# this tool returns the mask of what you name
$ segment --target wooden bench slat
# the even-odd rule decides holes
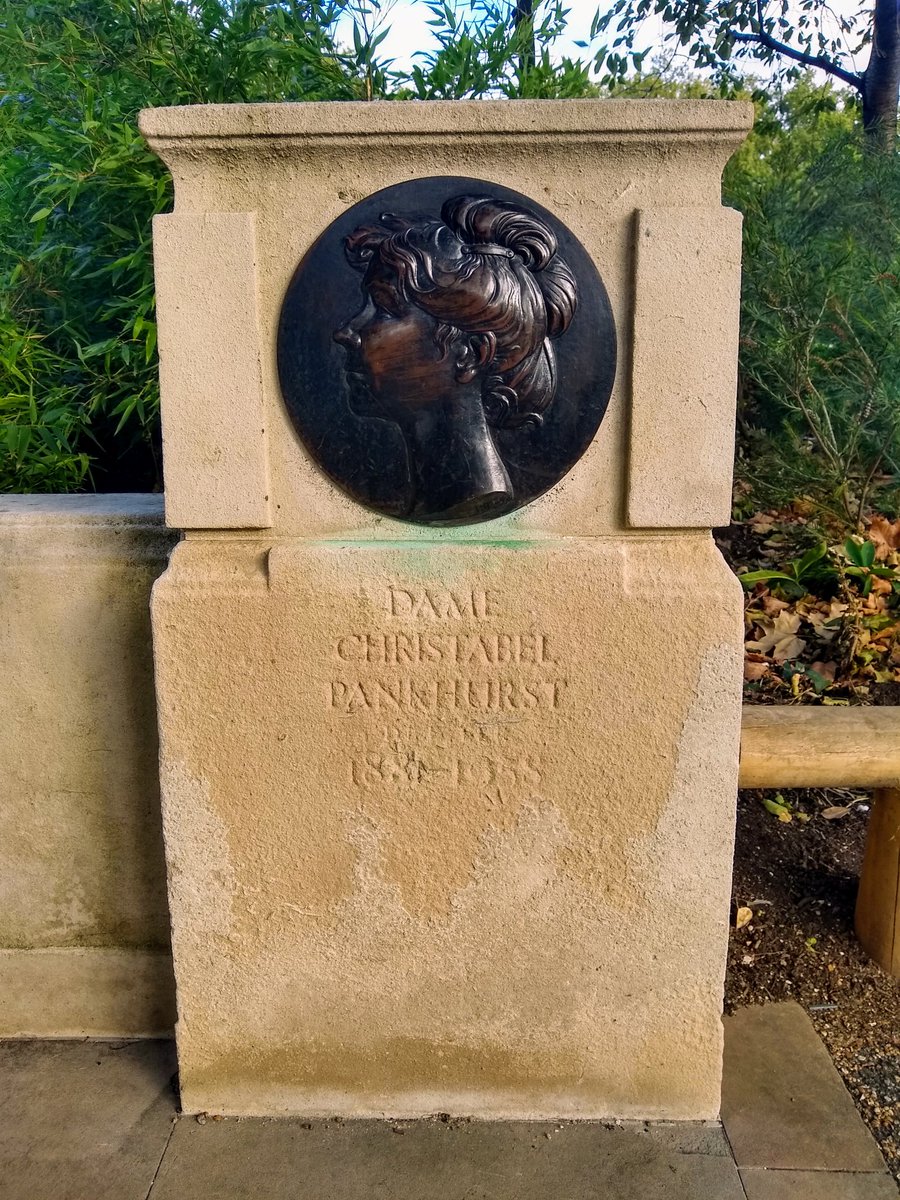
[[[799,787],[859,787],[863,788],[900,787],[900,707],[743,706],[739,786],[746,788]]]
[[[874,789],[873,806],[869,821],[865,854],[855,912],[856,933],[865,951],[890,974],[900,978],[900,707],[853,707],[744,706],[742,717],[740,786],[755,788],[790,787],[862,787]]]

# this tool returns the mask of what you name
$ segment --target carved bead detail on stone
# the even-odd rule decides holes
[[[594,436],[607,406],[615,370],[615,331],[604,286],[582,246],[552,215],[508,189],[467,179],[429,179],[398,185],[365,199],[332,224],[304,258],[288,289],[281,315],[278,354],[282,389],[291,418],[307,449],[333,481],[361,503],[387,515],[428,525],[466,525],[503,515],[544,493],[574,465]]]

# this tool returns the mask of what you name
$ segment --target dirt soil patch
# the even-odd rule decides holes
[[[900,1182],[900,985],[865,956],[853,933],[854,904],[863,853],[870,796],[861,792],[814,790],[785,790],[781,795],[793,817],[788,823],[766,809],[763,800],[774,800],[771,792],[743,791],[739,798],[729,963],[726,984],[726,1011],[751,1004],[793,1000],[804,1006],[828,1049],[861,1114],[877,1140],[893,1174]],[[835,817],[832,810],[850,807],[847,814]],[[831,810],[832,820],[821,815]]]

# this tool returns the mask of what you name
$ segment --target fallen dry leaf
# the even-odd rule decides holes
[[[767,674],[770,664],[765,661],[754,661],[749,659],[745,659],[743,675],[745,681],[750,682],[755,682],[762,678]]]
[[[878,613],[886,611],[886,602],[884,596],[878,594],[873,590],[865,599],[863,607],[866,612],[873,613]]]
[[[763,610],[767,616],[774,617],[782,611],[790,607],[789,602],[778,599],[767,593],[763,598]]]
[[[815,662],[811,665],[811,669],[830,682],[834,682],[836,675],[837,667],[837,663],[830,661],[828,662]]]
[[[752,909],[745,906],[740,906],[737,911],[735,923],[735,928],[738,929],[742,928],[748,924],[753,920],[754,914]]]
[[[771,651],[776,662],[782,662],[800,655],[806,647],[807,642],[796,636],[801,620],[799,615],[787,612],[781,612],[772,620],[764,619],[761,624],[765,631],[764,636],[756,642],[751,644],[753,649],[759,652]]]
[[[827,820],[834,820],[839,819],[847,815],[852,810],[846,806],[834,806],[823,810],[820,815]]]
[[[757,533],[762,534],[769,533],[774,527],[775,521],[772,513],[762,512],[753,515],[746,523]]]
[[[882,516],[876,516],[871,521],[868,531],[868,537],[876,546],[876,560],[885,561],[896,550],[900,547],[900,519],[891,522]]]
[[[818,604],[802,614],[815,631],[817,638],[826,643],[832,641],[837,635],[839,631],[838,621],[847,610],[848,604],[833,600]]]

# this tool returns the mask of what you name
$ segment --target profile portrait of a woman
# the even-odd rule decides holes
[[[484,519],[516,507],[512,484],[490,431],[540,423],[556,394],[557,370],[553,341],[568,329],[577,304],[575,277],[559,253],[555,235],[540,218],[510,201],[463,195],[443,204],[440,219],[383,215],[378,223],[359,227],[344,239],[348,262],[362,274],[363,305],[333,336],[346,352],[345,373],[353,413],[396,423],[406,444],[413,497],[408,519],[447,526]]]

